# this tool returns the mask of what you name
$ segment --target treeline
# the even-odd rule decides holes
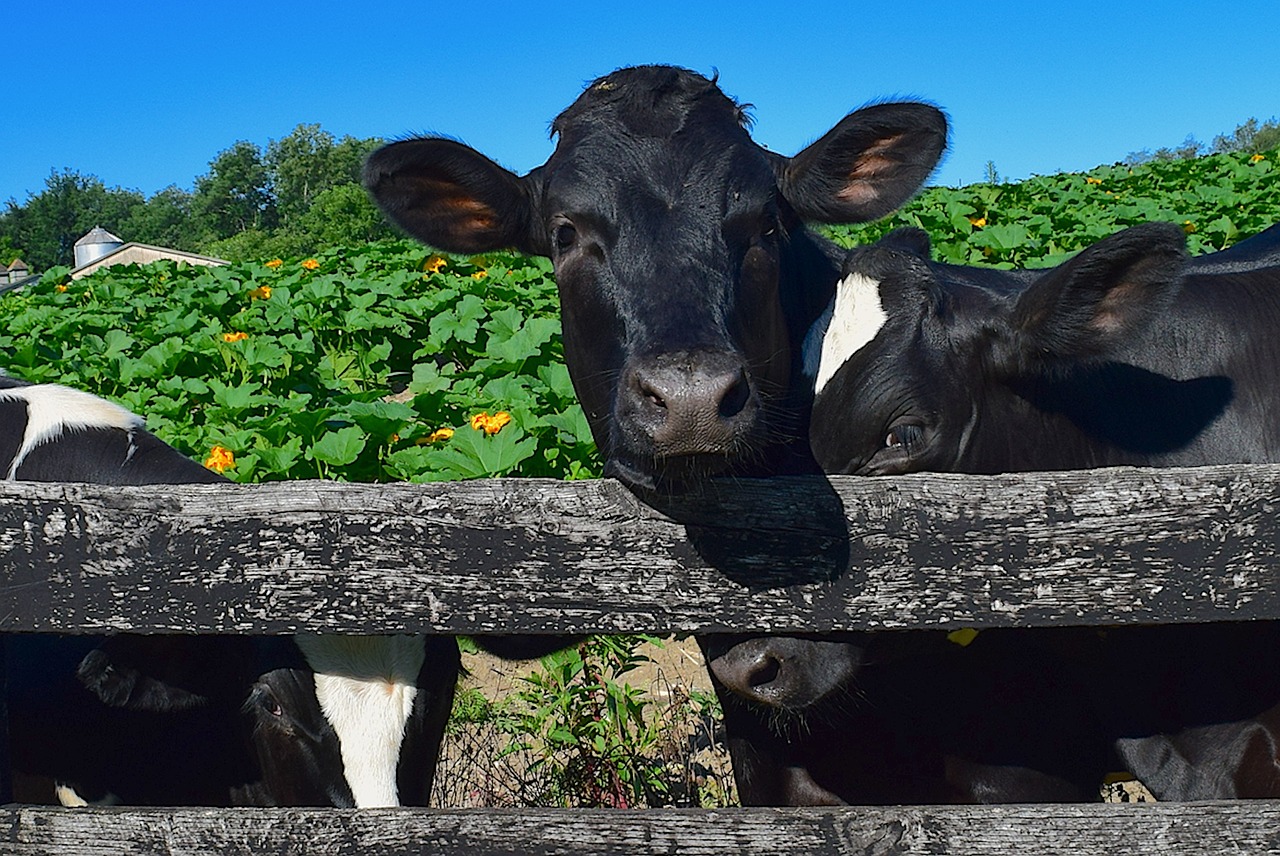
[[[358,181],[365,156],[384,142],[379,139],[336,138],[317,124],[300,124],[288,135],[264,147],[243,140],[216,155],[207,173],[196,178],[191,191],[173,184],[148,198],[138,191],[106,186],[100,178],[73,170],[53,171],[43,189],[21,204],[10,198],[0,216],[0,264],[20,257],[36,270],[72,264],[74,242],[95,226],[102,226],[125,240],[160,245],[232,260],[313,254],[327,247],[358,244],[393,235],[393,230],[373,206]]]
[[[1260,124],[1256,118],[1251,118],[1237,127],[1231,134],[1216,135],[1211,144],[1204,144],[1190,135],[1178,146],[1160,148],[1153,151],[1147,149],[1129,153],[1125,160],[1125,164],[1134,165],[1153,161],[1164,161],[1190,159],[1213,154],[1236,153],[1256,154],[1280,147],[1280,121],[1274,118]]]

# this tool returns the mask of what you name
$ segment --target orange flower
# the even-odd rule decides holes
[[[499,411],[491,415],[486,412],[478,413],[471,418],[471,427],[475,430],[481,430],[490,435],[498,433],[503,427],[511,422],[512,418],[509,412]]]
[[[233,343],[246,339],[250,336],[246,333],[241,331],[223,334],[224,342]]]
[[[274,269],[278,268],[283,265],[283,260],[279,258],[275,258],[275,259],[265,262],[266,267]]]
[[[1260,161],[1265,160],[1265,155],[1258,153],[1253,155],[1250,159],[1250,163],[1256,163]]]
[[[65,293],[69,288],[64,284],[59,284],[55,286],[55,290],[59,293]]]
[[[481,269],[471,274],[471,278],[478,281],[486,277],[487,275],[487,270]]]
[[[434,431],[419,443],[432,444],[450,439],[455,433],[453,428],[449,427],[443,427]]]
[[[220,473],[235,467],[235,461],[233,453],[224,447],[218,445],[214,445],[211,450],[209,457],[203,462],[205,467]]]
[[[321,265],[315,258],[309,258],[300,263],[303,268],[309,271],[314,271]]]
[[[1097,178],[1091,177],[1086,177],[1085,180],[1087,184],[1096,185],[1102,184],[1102,180]]]
[[[982,228],[987,225],[987,221],[985,217],[979,217],[977,218],[969,218],[969,221],[973,227],[978,228]]]
[[[429,273],[438,273],[442,268],[446,267],[448,263],[446,259],[438,255],[432,255],[423,263],[423,270]]]
[[[249,294],[252,299],[269,299],[271,296],[272,290],[270,286],[265,285],[251,290]]]

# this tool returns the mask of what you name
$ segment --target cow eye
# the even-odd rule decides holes
[[[577,235],[576,229],[573,225],[566,223],[562,223],[555,227],[554,237],[557,250],[562,252],[572,247],[576,241]]]
[[[910,424],[901,424],[893,427],[889,430],[885,438],[884,445],[885,449],[901,449],[909,453],[918,446],[923,438],[923,430],[920,425]]]

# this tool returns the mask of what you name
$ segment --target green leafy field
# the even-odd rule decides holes
[[[104,395],[147,417],[149,427],[166,441],[242,481],[323,477],[356,481],[441,480],[497,475],[579,478],[599,473],[590,434],[563,363],[555,287],[547,260],[502,253],[475,258],[442,256],[408,241],[392,239],[334,251],[310,259],[266,260],[218,268],[180,267],[170,263],[110,268],[73,282],[64,268],[51,269],[38,286],[0,297],[0,368],[27,380],[62,382]],[[844,245],[869,242],[900,225],[920,226],[930,233],[939,260],[1006,267],[1055,264],[1071,253],[1125,226],[1155,219],[1183,223],[1192,253],[1222,248],[1280,221],[1280,151],[1263,155],[1231,154],[1042,177],[1018,183],[929,189],[893,217],[873,224],[829,230]]]
[[[556,293],[548,261],[507,254],[472,259],[444,258],[408,241],[384,241],[306,259],[202,268],[161,264],[115,267],[78,281],[67,281],[65,269],[50,271],[38,286],[0,300],[0,362],[8,373],[33,381],[61,382],[95,391],[145,416],[152,431],[185,452],[204,461],[218,447],[234,456],[226,474],[241,481],[327,477],[356,481],[439,480],[506,474],[571,478],[596,474],[591,437],[562,361]]]

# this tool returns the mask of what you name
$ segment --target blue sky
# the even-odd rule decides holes
[[[942,105],[952,120],[951,149],[933,183],[955,185],[981,180],[988,159],[1005,178],[1083,169],[1122,159],[1129,151],[1178,144],[1190,133],[1206,143],[1253,115],[1263,121],[1280,113],[1280,3],[1233,4],[1096,2],[870,3],[649,2],[642,4],[455,2],[129,2],[110,4],[58,1],[8,3],[3,17],[9,73],[0,143],[0,201],[40,191],[52,169],[70,168],[149,195],[171,183],[188,188],[217,152],[242,139],[264,145],[302,123],[318,123],[336,135],[395,137],[418,132],[449,133],[523,173],[549,155],[548,122],[593,78],[625,64],[670,63],[719,74],[724,91],[754,105],[754,137],[774,150],[792,155],[852,109],[871,100],[910,96]]]

